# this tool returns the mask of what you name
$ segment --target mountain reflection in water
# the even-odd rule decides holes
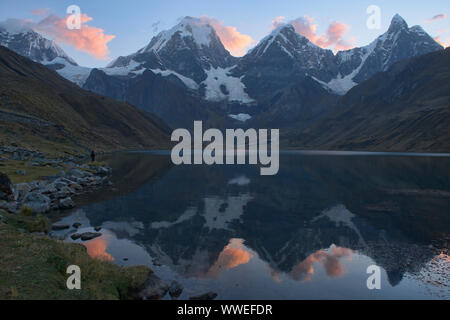
[[[62,220],[66,222],[82,222],[82,227],[78,232],[101,225],[103,236],[85,244],[91,256],[126,266],[142,264],[150,266],[158,276],[168,281],[177,280],[185,286],[181,299],[210,291],[218,292],[218,299],[369,299],[450,298],[448,243],[450,228],[450,157],[403,157],[383,155],[368,155],[350,156],[342,155],[282,153],[280,160],[280,172],[276,177],[259,176],[259,168],[252,166],[172,166],[168,155],[147,153],[112,154],[106,159],[114,169],[114,186],[94,195],[85,195],[76,200],[81,207]],[[382,290],[367,290],[367,267],[374,263],[382,268]]]

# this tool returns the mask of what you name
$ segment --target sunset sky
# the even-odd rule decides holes
[[[411,26],[419,24],[432,36],[447,46],[450,42],[450,28],[448,7],[448,0],[411,1],[403,0],[392,1],[384,0],[356,1],[344,0],[338,1],[238,0],[219,1],[209,0],[194,0],[189,2],[170,0],[163,1],[143,0],[122,1],[86,0],[73,1],[57,0],[21,0],[15,1],[3,0],[0,4],[0,22],[11,18],[25,20],[34,25],[42,33],[58,42],[70,56],[81,65],[103,67],[115,57],[132,53],[145,46],[155,34],[175,25],[180,18],[186,16],[201,17],[212,24],[230,52],[235,55],[242,55],[270,32],[273,27],[282,23],[294,21],[297,30],[318,45],[335,51],[368,44],[388,28],[391,18],[398,12]],[[83,28],[78,34],[64,29],[67,6],[74,4],[80,6],[83,16]],[[369,5],[378,5],[381,9],[381,30],[371,30],[366,27],[368,16],[366,10]]]

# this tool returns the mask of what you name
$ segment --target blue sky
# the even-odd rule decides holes
[[[343,37],[355,46],[366,45],[387,29],[394,14],[398,13],[407,21],[410,26],[419,24],[433,37],[440,35],[440,40],[447,41],[450,37],[450,17],[428,23],[424,21],[440,14],[448,15],[449,0],[412,1],[400,0],[392,1],[382,0],[359,1],[342,0],[338,1],[246,0],[236,0],[220,1],[208,0],[176,1],[132,0],[128,1],[84,0],[20,0],[14,1],[2,0],[0,4],[0,21],[12,18],[33,20],[37,22],[43,17],[32,14],[32,10],[48,8],[52,14],[62,17],[66,16],[66,8],[70,5],[78,5],[83,13],[94,19],[86,25],[103,29],[105,34],[116,36],[108,45],[110,59],[132,53],[146,45],[155,34],[154,24],[158,23],[158,31],[172,27],[182,17],[187,15],[196,17],[205,16],[215,19],[227,26],[235,27],[238,32],[249,36],[257,42],[271,31],[272,20],[282,15],[286,22],[306,15],[314,19],[318,35],[325,33],[330,23],[337,21],[350,27]],[[81,65],[90,66],[105,66],[109,60],[98,59],[67,44],[61,44],[67,53]],[[381,30],[370,30],[366,27],[367,15],[366,10],[369,5],[378,5],[381,9]]]

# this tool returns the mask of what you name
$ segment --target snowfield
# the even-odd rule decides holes
[[[246,104],[254,103],[254,100],[248,96],[248,95],[245,91],[245,85],[242,83],[241,78],[232,77],[228,72],[235,67],[231,67],[225,69],[221,68],[206,70],[205,71],[207,74],[207,79],[202,82],[206,87],[205,99],[212,101],[221,101],[225,100],[239,102]],[[222,85],[227,92],[228,90],[228,94],[224,94],[221,89]]]

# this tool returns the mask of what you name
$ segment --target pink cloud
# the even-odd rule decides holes
[[[251,36],[240,33],[237,28],[229,26],[225,26],[222,22],[209,17],[204,16],[201,18],[204,23],[207,23],[212,26],[221,40],[227,50],[234,56],[241,56],[245,54],[250,46],[255,42]]]
[[[105,35],[103,29],[86,25],[86,23],[94,19],[82,13],[81,18],[81,28],[72,30],[67,28],[67,20],[69,16],[65,18],[61,18],[55,15],[50,15],[45,18],[36,24],[35,24],[34,29],[39,32],[43,33],[52,37],[55,41],[68,44],[73,46],[77,49],[88,53],[98,59],[104,60],[109,58],[106,56],[109,54],[108,43],[116,37],[113,35]]]
[[[443,40],[442,41],[441,36],[436,36],[435,38],[434,36],[434,40],[445,48],[450,47],[450,37],[447,38],[447,40]]]
[[[425,20],[426,23],[430,23],[435,21],[438,20],[446,19],[447,17],[447,15],[445,14],[439,14],[429,19]]]
[[[340,261],[343,257],[344,258],[350,259],[353,252],[351,249],[341,247],[337,247],[333,246],[330,250],[321,250],[317,251],[309,256],[304,260],[293,267],[290,273],[291,277],[296,280],[307,281],[311,280],[311,276],[315,274],[315,264],[318,263],[323,266],[326,272],[327,276],[335,278],[342,276],[345,272],[344,268]]]
[[[310,40],[311,42],[320,47],[325,48],[330,48],[336,51],[347,50],[354,47],[354,37],[350,41],[345,39],[346,34],[349,32],[350,26],[340,22],[335,21],[330,24],[326,32],[320,35],[317,34],[317,25],[313,17],[303,16],[289,22],[294,28],[296,32]],[[274,28],[284,24],[282,17],[278,17],[272,21],[272,28]]]

